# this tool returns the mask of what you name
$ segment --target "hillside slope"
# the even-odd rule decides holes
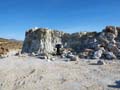
[[[12,41],[8,39],[0,38],[0,56],[1,56],[6,54],[12,50],[17,50],[22,48],[22,42],[20,41]]]

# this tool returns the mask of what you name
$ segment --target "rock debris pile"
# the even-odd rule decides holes
[[[57,51],[56,45],[61,45],[60,51],[61,55],[61,57],[71,57],[71,60],[76,59],[74,56],[75,55],[79,56],[80,58],[95,59],[120,59],[120,27],[110,26],[106,26],[106,28],[101,32],[80,32],[71,34],[62,32],[63,31],[51,30],[43,28],[30,29],[30,30],[26,32],[26,34],[22,50],[22,53],[33,53],[36,55],[45,53],[53,55],[56,55],[56,51]]]

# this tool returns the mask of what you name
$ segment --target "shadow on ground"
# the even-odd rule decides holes
[[[108,85],[108,87],[115,88],[120,88],[120,80],[115,82],[117,84],[115,85]]]

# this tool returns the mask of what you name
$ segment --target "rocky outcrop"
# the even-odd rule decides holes
[[[102,58],[111,59],[120,58],[120,37],[119,39],[120,33],[120,27],[108,26],[102,30],[104,31],[98,33],[96,32],[80,32],[71,34],[62,32],[62,31],[51,30],[43,28],[30,29],[30,30],[26,32],[26,34],[23,46],[22,53],[32,53],[34,52],[35,54],[46,53],[55,53],[56,51],[56,46],[57,44],[61,44],[63,47],[63,51],[67,49],[68,49],[72,52],[76,52],[81,58],[95,58],[97,59]]]
[[[120,53],[119,44],[119,36],[118,38],[119,33],[117,32],[119,32],[118,28],[117,28],[113,26],[107,26],[103,31],[98,34],[98,36],[92,38],[96,39],[94,43],[93,41],[91,45],[89,45],[90,47],[88,48],[93,50],[93,58],[97,59],[101,58],[108,59],[114,59],[119,58]]]
[[[38,53],[42,53],[46,52],[48,53],[52,53],[56,51],[56,47],[54,47],[58,44],[63,44],[61,45],[65,48],[70,48],[74,50],[75,51],[79,50],[78,51],[79,53],[80,49],[83,49],[84,46],[85,48],[84,44],[87,44],[87,40],[84,43],[83,40],[87,39],[87,37],[92,35],[90,34],[95,34],[93,33],[89,33],[85,32],[79,33],[75,33],[71,34],[62,32],[63,31],[51,30],[43,28],[38,28],[36,29],[31,29],[26,32],[25,38],[23,46],[22,53],[33,53],[31,52]]]
[[[49,30],[44,28],[40,28],[36,29],[32,29],[26,32],[25,40],[23,46],[22,53],[26,52],[27,53],[31,53],[33,52],[38,54],[40,53],[44,53],[48,52],[46,53],[51,53],[55,51],[55,45],[57,44],[61,44],[62,42],[61,38],[64,33],[62,32],[57,31],[53,30]]]

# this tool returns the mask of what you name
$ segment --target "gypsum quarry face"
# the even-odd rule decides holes
[[[106,26],[106,28],[102,30],[104,31],[98,33],[96,32],[82,32],[72,33],[72,34],[61,32],[63,31],[51,30],[43,28],[31,29],[26,32],[26,34],[22,50],[22,53],[33,53],[33,52],[37,54],[44,53],[50,53],[48,54],[56,53],[56,46],[57,44],[61,44],[62,48],[62,51],[67,51],[76,52],[79,57],[82,58],[87,58],[96,59],[100,58],[109,59],[113,59],[118,58],[119,60],[120,54],[119,46],[120,40],[120,38],[118,37],[120,34],[119,27],[111,26]]]

